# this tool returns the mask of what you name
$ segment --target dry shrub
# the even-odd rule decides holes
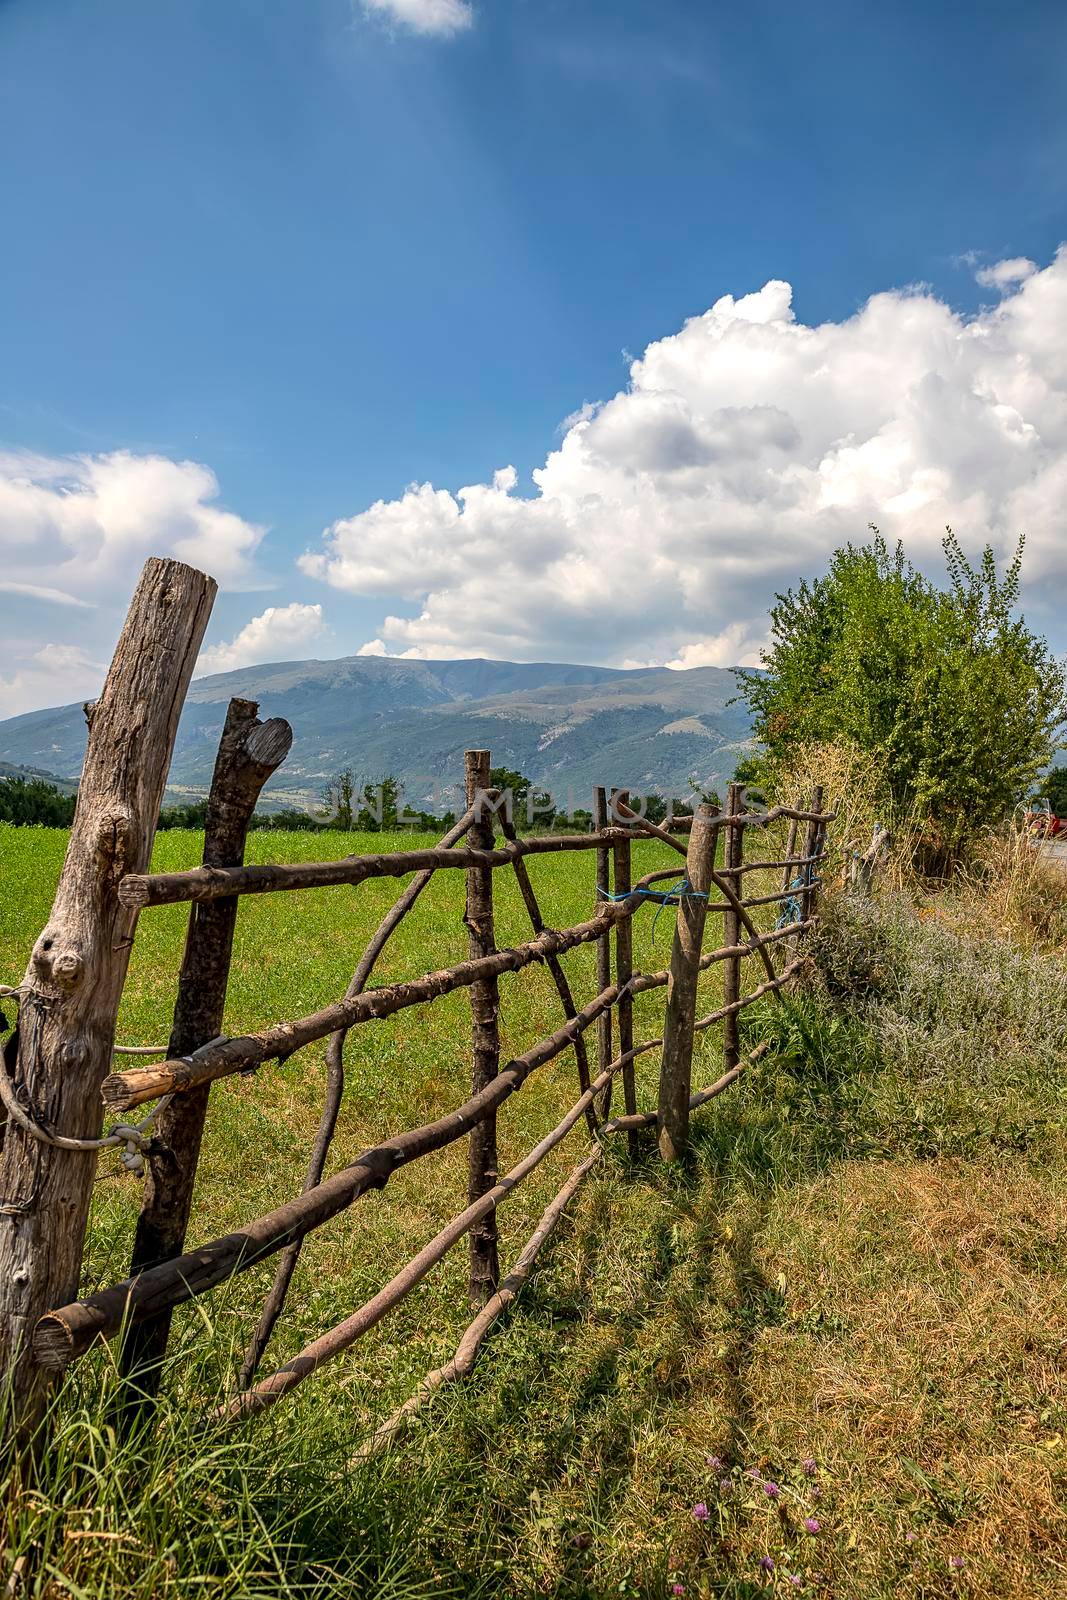
[[[1067,944],[1067,866],[1039,852],[1033,835],[1020,820],[999,829],[982,833],[960,870],[952,893],[943,900],[943,914],[960,926],[994,931],[1026,949],[1063,950]]]
[[[772,780],[769,798],[772,802],[802,808],[810,803],[815,786],[822,784],[824,807],[836,814],[828,832],[829,859],[827,874],[829,881],[843,880],[850,862],[869,848],[876,826],[891,827],[894,837],[898,834],[883,765],[878,755],[847,742],[817,742],[797,747],[789,766],[778,771]],[[881,876],[895,880],[900,876],[896,866],[896,844],[883,866]]]

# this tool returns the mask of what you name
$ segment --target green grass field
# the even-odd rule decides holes
[[[229,1377],[273,1271],[268,1262],[179,1314],[160,1430],[154,1440],[120,1448],[106,1430],[107,1357],[100,1353],[76,1367],[57,1405],[55,1442],[39,1485],[8,1500],[7,1562],[33,1552],[31,1593],[49,1596],[567,1596],[754,1595],[1054,1597],[1067,1591],[1064,1512],[1067,1177],[1063,1127],[1067,986],[1062,957],[1016,951],[1004,938],[966,936],[890,898],[868,909],[829,904],[815,979],[780,1009],[767,1002],[745,1015],[746,1031],[776,1044],[757,1071],[697,1116],[692,1167],[668,1172],[651,1155],[630,1167],[621,1147],[587,1185],[514,1313],[493,1333],[471,1382],[428,1405],[398,1451],[355,1464],[357,1444],[452,1349],[466,1319],[462,1244],[389,1320],[256,1425],[224,1442],[199,1430],[198,1418]],[[213,1088],[190,1243],[205,1241],[278,1203],[298,1188],[323,1093],[323,1048]],[[370,1296],[463,1202],[465,1147],[459,1145],[404,1172],[308,1240],[266,1370]],[[398,890],[386,882],[243,901],[225,1026],[233,1033],[309,1010],[342,993],[365,940]],[[354,1032],[334,1165],[376,1139],[445,1111],[467,1091],[467,1000],[461,993]],[[46,830],[1,829],[0,981],[17,981],[49,906],[66,837]],[[118,1038],[131,1044],[165,1039],[187,912],[179,906],[142,915]],[[411,975],[465,955],[461,874],[439,875],[381,962],[377,982]],[[514,1162],[575,1098],[571,1054],[538,1073],[500,1114],[501,1162]],[[85,1287],[124,1275],[140,1187],[100,1168]],[[505,1050],[519,1051],[559,1024],[559,1005],[547,972],[502,979]],[[560,927],[590,914],[593,856],[540,857],[530,865],[548,922]],[[513,1257],[585,1142],[581,1128],[500,1211],[503,1262]],[[296,859],[412,844],[413,839],[254,834],[251,859]],[[637,919],[635,961],[645,969],[667,963],[672,914]],[[499,943],[529,937],[510,874],[497,873]],[[159,867],[194,865],[200,836],[168,832],[156,842]],[[595,991],[592,949],[565,958],[579,1000]],[[662,992],[638,999],[638,1037],[660,1031]],[[663,846],[636,846],[635,873],[671,863]],[[717,1076],[720,1036],[710,1032],[695,1077]],[[641,1063],[641,1104],[654,1103],[656,1056]],[[703,982],[709,1010],[721,981],[714,967]]]

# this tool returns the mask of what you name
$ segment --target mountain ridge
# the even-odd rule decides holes
[[[347,765],[365,782],[392,772],[403,781],[409,803],[429,809],[454,809],[462,780],[464,749],[489,747],[495,764],[519,769],[556,795],[559,803],[586,804],[593,783],[683,795],[696,783],[721,787],[751,744],[751,725],[731,668],[610,668],[571,663],[520,663],[475,657],[434,661],[351,655],[333,660],[275,661],[197,679],[190,686],[178,731],[168,787],[170,795],[203,794],[209,784],[226,704],[233,695],[258,701],[261,716],[285,716],[295,729],[292,753],[265,793],[265,804],[314,807],[324,782]],[[77,777],[84,755],[86,728],[81,703],[37,711],[0,721],[0,760]]]

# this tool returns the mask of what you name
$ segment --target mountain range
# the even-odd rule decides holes
[[[494,764],[519,770],[552,792],[560,806],[587,806],[593,784],[627,785],[635,792],[688,794],[692,781],[721,788],[751,743],[750,720],[730,669],[620,669],[557,663],[518,663],[480,659],[431,661],[359,656],[334,660],[269,663],[196,679],[189,688],[169,773],[168,799],[205,794],[228,701],[233,695],[258,701],[261,717],[284,716],[295,730],[292,752],[264,795],[265,805],[315,808],[325,782],[347,766],[364,782],[392,773],[402,780],[409,805],[436,810],[454,809],[462,782],[464,749],[490,748]],[[0,762],[76,779],[85,754],[86,726],[81,704],[27,713],[0,722]]]

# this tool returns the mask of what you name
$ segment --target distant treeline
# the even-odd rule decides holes
[[[255,813],[250,825],[253,830],[312,832],[333,831],[394,832],[405,829],[441,834],[454,825],[457,816],[451,811],[441,815],[404,807],[402,786],[391,776],[358,790],[347,773],[324,793],[324,809],[316,815],[293,807]],[[70,827],[77,796],[64,794],[42,779],[13,776],[0,778],[0,822],[19,826]],[[582,830],[592,825],[591,811],[578,808],[570,813],[555,810],[545,793],[534,790],[530,780],[519,774],[499,767],[490,774],[494,787],[510,790],[513,820],[520,831]],[[206,824],[207,798],[162,807],[158,821],[159,830],[176,829],[203,830]],[[667,803],[657,795],[647,797],[645,815],[652,822],[662,822],[667,814]],[[672,808],[676,815],[690,808],[675,801]],[[534,801],[531,823],[527,802],[530,796]]]

